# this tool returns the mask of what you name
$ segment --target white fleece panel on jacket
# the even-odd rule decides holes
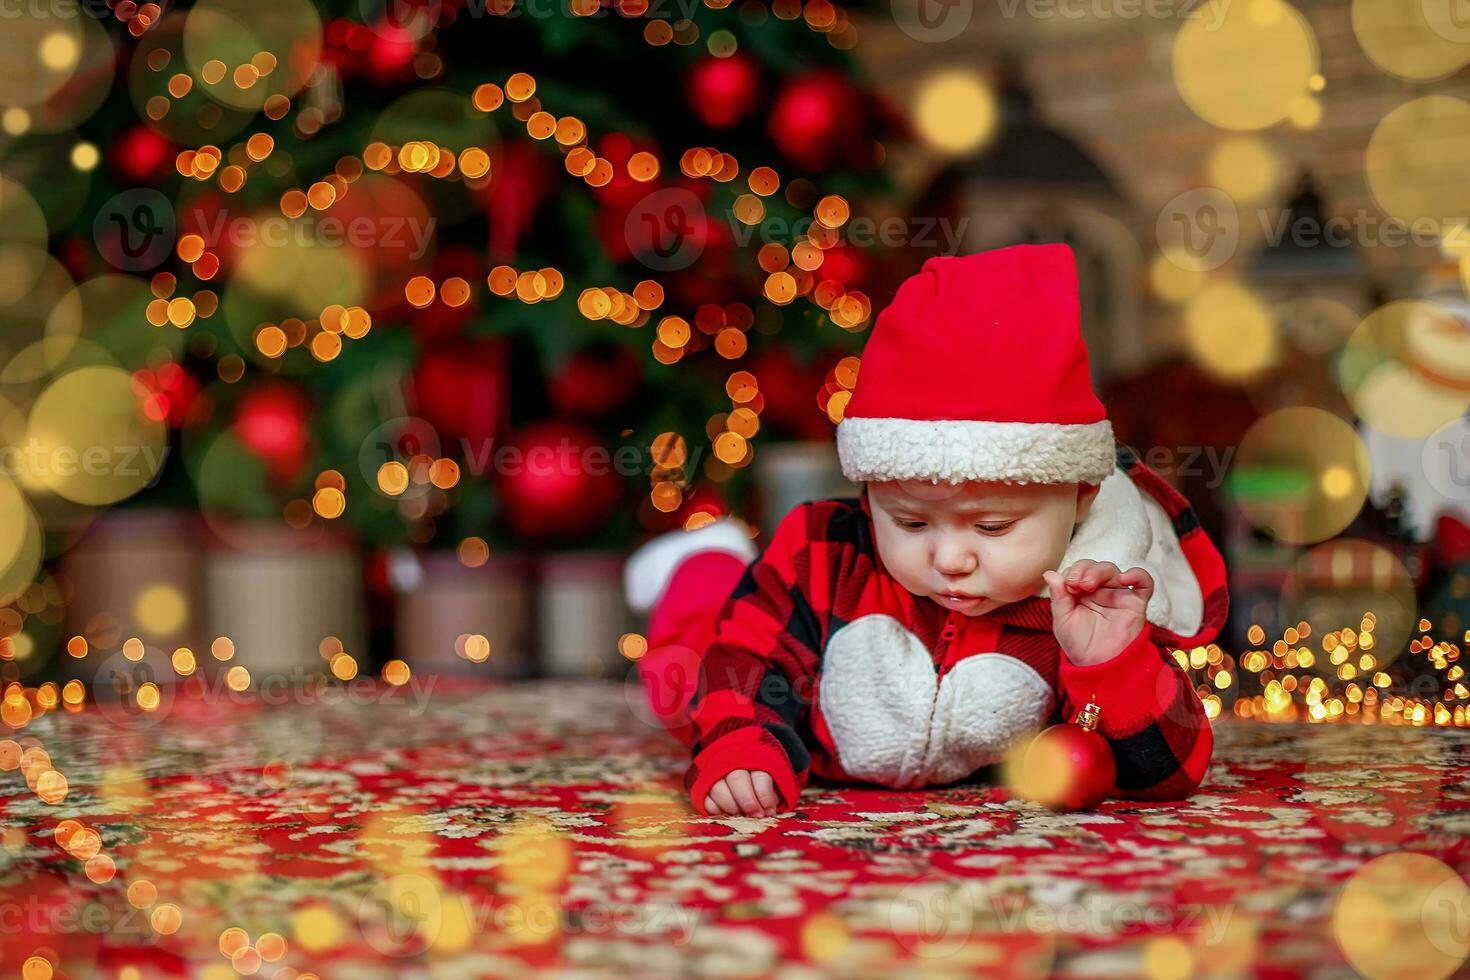
[[[870,613],[838,629],[826,645],[817,699],[842,767],[850,775],[899,789],[954,782],[982,767],[1002,760],[1014,743],[1039,729],[1050,713],[1055,698],[1052,689],[1034,669],[1015,658],[996,652],[983,652],[959,661],[941,678],[937,678],[932,659],[921,640],[893,616]]]

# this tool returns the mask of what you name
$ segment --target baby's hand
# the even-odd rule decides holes
[[[704,809],[710,816],[729,815],[743,815],[751,817],[774,816],[779,809],[780,801],[772,776],[767,772],[738,769],[732,771],[724,778],[714,784],[704,802]]]
[[[1064,574],[1046,570],[1043,576],[1049,588],[1055,635],[1071,663],[1083,666],[1105,662],[1121,652],[1146,626],[1145,611],[1155,585],[1148,572],[1139,566],[1122,571],[1113,562],[1084,559],[1073,563]]]

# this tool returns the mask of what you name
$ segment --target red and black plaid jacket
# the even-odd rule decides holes
[[[980,617],[965,617],[904,589],[884,569],[876,552],[867,495],[806,502],[785,515],[763,552],[751,563],[718,615],[714,640],[705,653],[690,718],[695,740],[684,783],[696,808],[702,809],[711,786],[737,768],[771,772],[785,806],[794,806],[809,776],[908,787],[956,781],[1001,758],[1000,748],[1046,724],[1071,719],[1090,697],[1100,705],[1099,730],[1112,747],[1117,766],[1114,797],[1152,800],[1185,798],[1198,786],[1208,767],[1213,743],[1210,725],[1192,683],[1169,651],[1209,643],[1224,624],[1228,604],[1224,563],[1182,496],[1122,445],[1117,461],[1141,492],[1163,507],[1204,603],[1199,631],[1184,637],[1150,622],[1127,648],[1105,663],[1079,667],[1066,660],[1053,634],[1050,601],[1042,595],[1015,602]]]

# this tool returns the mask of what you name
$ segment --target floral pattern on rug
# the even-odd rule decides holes
[[[1408,852],[1431,856],[1465,877],[1470,816],[1470,732],[1446,728],[1217,722],[1214,765],[1199,792],[1182,803],[1106,802],[1096,813],[1054,814],[980,778],[930,791],[812,783],[794,811],[772,819],[700,818],[681,795],[682,746],[640,719],[638,691],[606,679],[485,684],[446,681],[410,691],[362,686],[308,703],[262,705],[245,697],[176,697],[151,715],[123,719],[114,709],[45,715],[14,738],[43,747],[70,785],[63,803],[44,804],[16,770],[0,773],[0,884],[19,927],[0,928],[6,975],[38,951],[65,977],[295,977],[304,972],[330,978],[555,976],[898,977],[967,976],[1358,976],[1334,936],[1333,909],[1344,883],[1375,857]],[[59,820],[94,828],[117,873],[98,883],[55,838]]]

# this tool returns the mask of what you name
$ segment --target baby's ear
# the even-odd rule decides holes
[[[1084,521],[1100,489],[1100,484],[1091,484],[1079,481],[1078,488],[1077,508],[1075,522],[1079,524]]]

